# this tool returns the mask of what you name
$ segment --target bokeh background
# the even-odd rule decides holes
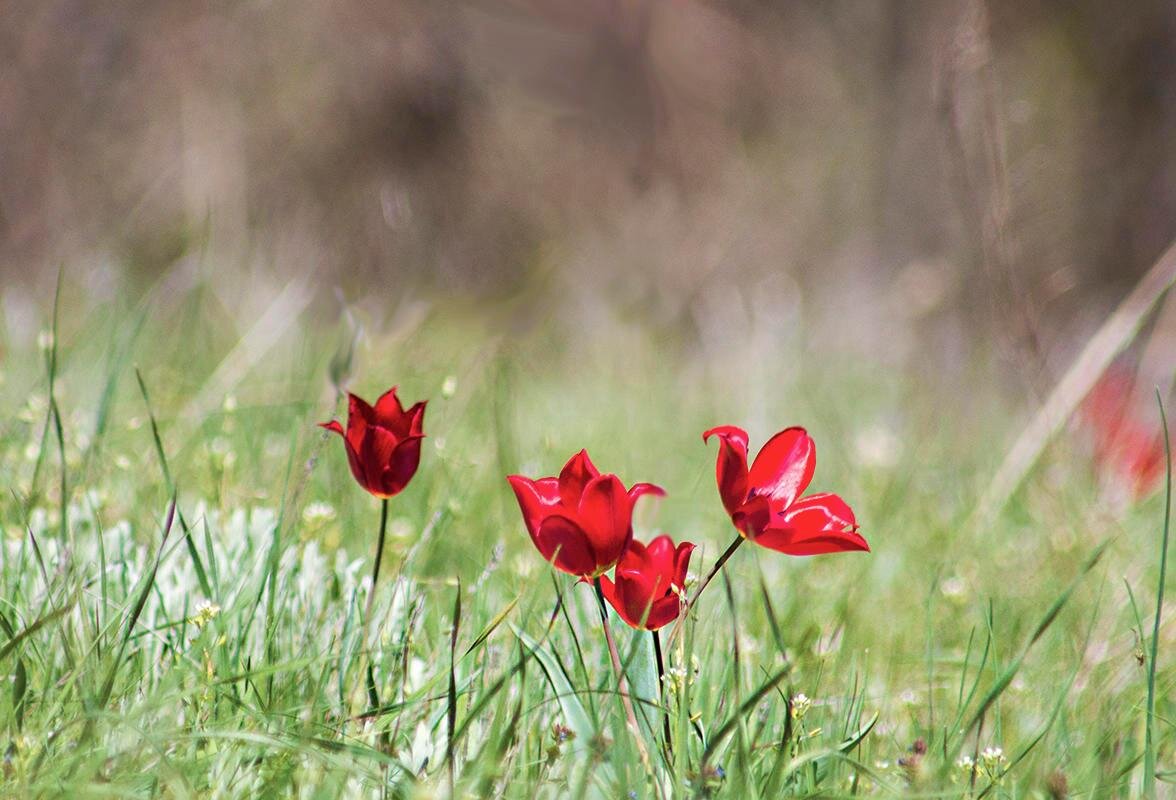
[[[411,582],[416,611],[383,632],[381,676],[408,676],[410,650],[423,698],[445,684],[454,579],[464,587],[462,638],[523,598],[510,621],[538,638],[548,624],[553,575],[532,548],[504,475],[549,476],[582,447],[604,471],[666,486],[665,500],[642,500],[634,524],[642,541],[661,531],[698,544],[692,567],[702,572],[734,536],[714,486],[715,449],[699,433],[719,423],[746,427],[754,449],[785,425],[805,424],[821,454],[812,491],[835,491],[852,504],[872,553],[796,560],[744,546],[697,610],[705,725],[721,725],[727,704],[780,660],[797,663],[794,689],[815,698],[813,746],[831,746],[876,708],[880,719],[861,756],[897,767],[924,741],[933,785],[951,785],[948,719],[978,707],[962,693],[1039,640],[975,747],[1037,748],[1008,781],[1008,792],[1044,792],[1058,774],[1089,795],[1126,795],[1143,774],[1146,638],[1160,573],[1162,447],[1153,385],[1175,410],[1176,302],[1163,296],[1176,267],[1176,5],[1168,0],[799,0],[8,0],[0,4],[0,406],[1,537],[0,593],[30,621],[45,609],[40,591],[79,596],[72,660],[53,626],[26,652],[31,684],[43,692],[119,665],[88,631],[128,601],[173,493],[222,583],[200,591],[190,554],[174,537],[145,619],[151,632],[185,626],[195,602],[215,601],[235,650],[218,649],[217,676],[280,665],[273,723],[342,718],[368,701],[359,682],[328,697],[313,658],[336,650],[372,554],[378,506],[354,484],[342,445],[315,424],[346,413],[345,388],[372,399],[396,383],[406,404],[429,399],[421,470],[392,503],[384,565]],[[279,763],[265,747],[223,747],[212,771],[202,744],[181,745],[172,691],[213,681],[202,657],[177,670],[154,635],[123,670],[104,750],[57,735],[104,703],[32,706],[15,763],[30,797],[96,781],[106,794],[158,773],[162,752],[191,780],[188,795]],[[531,677],[516,764],[539,764],[558,716],[542,682]],[[1156,670],[1159,762],[1171,780],[1174,667],[1162,657]],[[109,604],[92,553],[106,532],[120,586]],[[479,655],[488,682],[509,649],[505,624]],[[592,599],[566,581],[580,630],[594,633]],[[208,726],[235,734],[256,720],[233,704]],[[1169,581],[1158,652],[1173,653],[1176,614]],[[776,758],[758,747],[754,770],[731,773],[734,797]],[[427,703],[392,722],[401,754]],[[557,629],[553,652],[580,652],[571,626]],[[396,578],[381,578],[378,602],[396,605]],[[273,617],[256,615],[263,592],[281,599]],[[607,665],[599,643],[584,647],[594,671]],[[50,567],[32,570],[38,541]],[[770,605],[787,624],[784,648]]]
[[[631,325],[695,354],[723,335],[739,340],[747,319],[797,330],[822,350],[935,372],[993,359],[1015,388],[1044,387],[1176,235],[1176,13],[1170,2],[1009,2],[673,0],[337,0],[327,3],[15,0],[0,18],[0,271],[10,344],[32,341],[60,267],[75,290],[67,299],[103,303],[168,285],[167,298],[199,284],[232,326],[254,321],[296,280],[293,301],[314,319],[337,321],[343,306],[356,307],[370,332],[441,310],[484,317],[516,335],[559,327],[573,337]]]

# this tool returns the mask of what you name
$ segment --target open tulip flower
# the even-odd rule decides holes
[[[529,534],[543,557],[561,571],[586,579],[596,578],[616,564],[632,540],[631,516],[634,502],[643,494],[665,495],[661,488],[647,483],[638,483],[627,491],[617,475],[600,473],[583,450],[568,461],[558,477],[548,477],[535,480],[519,475],[507,476],[515,493]]]
[[[634,539],[615,568],[615,582],[607,577],[600,578],[604,596],[625,622],[634,628],[655,631],[678,617],[681,606],[681,599],[690,557],[695,545],[684,541],[676,547],[669,536],[662,535],[654,538],[647,546]]]
[[[854,514],[848,505],[835,494],[823,493],[800,497],[811,481],[815,468],[815,444],[803,428],[791,427],[775,435],[763,446],[749,469],[747,461],[748,434],[736,426],[719,426],[703,433],[704,443],[713,435],[721,439],[716,468],[718,488],[726,510],[742,536],[770,549],[790,555],[801,556],[847,551],[869,551],[867,541],[858,533]]]
[[[374,407],[355,395],[349,393],[349,411],[346,431],[337,420],[319,424],[343,437],[351,470],[359,485],[378,498],[387,499],[402,491],[417,471],[419,463],[426,401],[418,402],[406,411],[396,395],[397,387],[393,387],[378,399]]]

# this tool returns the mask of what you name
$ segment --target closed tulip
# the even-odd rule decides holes
[[[405,411],[396,395],[397,387],[392,387],[372,406],[356,395],[349,393],[349,410],[346,430],[336,421],[321,423],[321,427],[339,434],[343,438],[352,474],[360,486],[378,498],[387,499],[401,492],[416,473],[420,459],[426,401],[420,401]]]

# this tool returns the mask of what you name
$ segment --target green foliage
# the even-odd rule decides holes
[[[131,313],[70,317],[43,358],[12,357],[3,366],[0,460],[9,490],[0,500],[0,675],[0,796],[434,797],[591,797],[1048,797],[1061,789],[1096,796],[1130,796],[1173,774],[1176,678],[1170,613],[1146,640],[1139,610],[1157,601],[1161,497],[1116,505],[1098,492],[1082,449],[1060,441],[998,523],[982,531],[962,524],[1016,426],[996,398],[977,392],[964,419],[942,424],[951,389],[845,362],[763,367],[754,379],[695,353],[631,335],[619,361],[615,341],[587,342],[552,331],[508,340],[492,319],[427,317],[417,329],[379,341],[350,336],[343,351],[311,328],[276,345],[210,407],[193,406],[236,347],[228,334],[183,332],[138,307]],[[663,630],[665,677],[659,680],[651,639],[611,617],[638,716],[636,733],[626,723],[591,590],[551,571],[531,547],[503,473],[551,474],[579,447],[629,482],[651,479],[670,491],[637,514],[638,537],[663,531],[696,542],[695,572],[704,573],[732,535],[713,483],[714,452],[698,441],[701,430],[723,421],[745,424],[757,441],[785,424],[807,424],[821,451],[814,490],[836,490],[854,504],[873,553],[794,560],[750,545],[740,548],[674,639]],[[397,382],[406,401],[430,398],[421,472],[391,504],[384,568],[365,624],[379,504],[353,484],[341,446],[313,425],[339,411],[334,387],[355,364],[357,390],[372,395]],[[369,703],[368,666],[380,705]]]

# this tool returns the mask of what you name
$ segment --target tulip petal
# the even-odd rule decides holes
[[[345,436],[345,431],[341,424],[337,420],[332,420],[329,422],[323,423],[319,423],[319,426],[325,429],[336,433],[341,436]]]
[[[349,407],[346,437],[354,449],[358,452],[362,449],[363,440],[368,426],[374,422],[375,416],[374,409],[361,398],[349,392]]]
[[[722,501],[729,514],[734,512],[747,499],[748,487],[747,446],[748,440],[746,431],[734,426],[719,426],[708,430],[703,435],[704,444],[713,435],[720,437],[720,447],[716,463],[716,479]]]
[[[375,402],[375,418],[378,420],[384,420],[390,418],[396,418],[405,414],[405,407],[400,405],[400,398],[397,398],[396,393],[397,386],[394,386],[386,392],[380,395]]]
[[[791,427],[775,435],[762,447],[750,469],[747,480],[749,491],[757,496],[768,496],[775,506],[789,506],[798,498],[811,481],[816,465],[814,441],[802,427]]]
[[[833,530],[815,533],[801,533],[793,529],[784,529],[770,528],[754,539],[756,543],[769,549],[793,556],[809,556],[841,552],[860,551],[869,552],[870,548],[865,539],[854,531],[839,531]]]
[[[545,518],[541,523],[535,537],[535,543],[543,556],[558,569],[570,574],[583,577],[596,574],[598,570],[598,561],[588,537],[583,529],[574,521],[560,514],[554,514]]]
[[[824,493],[804,498],[778,516],[778,520],[753,539],[756,543],[773,550],[799,556],[848,551],[869,551],[869,544],[856,530],[856,522],[851,508],[837,495]]]
[[[345,436],[344,441],[350,468],[355,479],[364,490],[370,491],[370,485],[365,465],[359,453],[352,444],[351,440]]]
[[[674,575],[673,582],[675,587],[680,590],[684,587],[688,571],[690,558],[695,547],[694,543],[686,542],[682,542],[676,547],[674,562]]]
[[[771,505],[766,497],[760,496],[751,499],[732,512],[731,517],[733,524],[740,532],[746,536],[754,537],[773,523]]]
[[[666,495],[665,490],[659,486],[649,483],[636,483],[628,491],[628,495],[632,504],[641,496],[648,495],[663,497]]]
[[[410,436],[417,435],[424,436],[423,425],[423,421],[427,404],[427,401],[420,401],[411,407],[404,413],[408,421],[407,431],[405,435]]]
[[[374,406],[374,419],[387,427],[392,427],[388,424],[388,420],[397,420],[405,414],[401,403],[397,395],[398,386],[393,386],[378,398]]]
[[[655,601],[650,611],[643,627],[647,630],[654,631],[663,627],[677,618],[681,609],[681,600],[677,594],[670,594]]]
[[[388,468],[392,465],[394,454],[400,442],[391,432],[381,427],[373,425],[366,427],[361,445],[357,450],[356,454],[362,465],[365,481],[361,482],[368,491],[382,498],[386,498],[396,494],[403,486],[392,486],[386,479]]]
[[[369,424],[374,423],[377,418],[374,408],[359,396],[349,392],[348,394],[349,402],[349,427],[354,419],[360,419]]]
[[[824,529],[832,527],[852,527],[856,525],[856,519],[854,513],[847,503],[838,495],[830,493],[815,493],[799,500],[783,511],[777,514],[777,518],[790,526],[811,530]]]
[[[624,592],[649,596],[654,590],[658,571],[654,562],[651,558],[647,546],[634,539],[629,544],[616,567],[615,573],[618,584],[622,586]]]
[[[415,474],[419,465],[421,453],[421,442],[422,436],[410,436],[398,442],[393,451],[389,462],[383,469],[383,480],[389,495],[393,495],[402,491]]]
[[[593,478],[585,488],[579,506],[579,517],[598,560],[598,569],[608,569],[620,559],[632,539],[631,520],[632,504],[619,478],[610,473]]]
[[[585,488],[589,482],[600,474],[588,456],[586,450],[581,450],[568,461],[561,471],[559,478],[560,493],[564,504],[570,508],[577,508],[580,503]]]
[[[664,597],[667,582],[664,577],[656,574],[648,573],[637,576],[627,573],[617,573],[618,595],[624,606],[623,616],[630,625],[635,628],[649,629],[653,611],[658,601]]]
[[[622,582],[615,583],[606,576],[600,576],[602,594],[605,599],[613,608],[625,623],[634,628],[638,628],[640,623],[640,615],[634,618],[626,601],[627,595],[622,587]]]
[[[557,478],[543,478],[536,481],[521,475],[510,475],[507,479],[513,489],[529,533],[534,541],[542,521],[550,512],[561,504]]]
[[[674,574],[675,549],[672,539],[667,535],[662,534],[654,538],[644,547],[645,553],[645,560],[650,569],[660,574],[669,575]],[[639,543],[635,541],[630,546],[630,552]],[[628,559],[626,553],[626,557],[620,564],[625,565]]]

